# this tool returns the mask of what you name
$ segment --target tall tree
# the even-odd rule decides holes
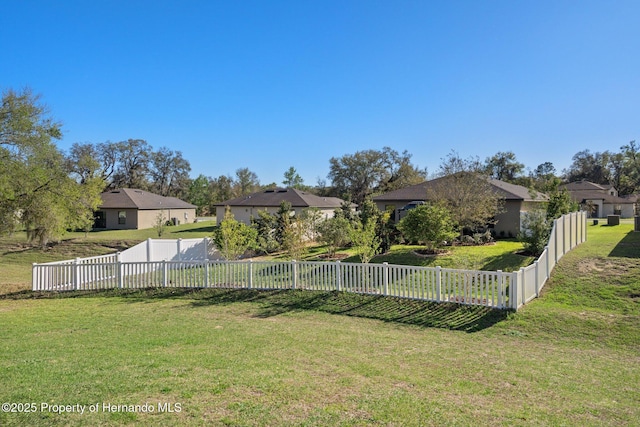
[[[158,151],[152,152],[150,156],[149,171],[151,179],[151,190],[163,196],[167,196],[180,197],[185,196],[188,190],[190,166],[189,162],[183,158],[181,151],[172,151],[166,147],[161,147]]]
[[[87,180],[78,182],[70,177],[70,163],[56,147],[52,140],[62,138],[61,125],[49,116],[49,110],[40,102],[40,98],[27,89],[19,93],[9,89],[3,95],[0,110],[0,213],[0,231],[11,232],[18,223],[22,223],[31,241],[44,245],[50,240],[57,238],[69,228],[85,228],[98,202],[101,185],[99,181]]]
[[[566,180],[570,182],[582,180],[586,180],[598,184],[610,184],[610,175],[607,164],[608,162],[608,153],[602,153],[598,152],[594,153],[587,149],[575,154],[572,159],[573,161],[569,168],[565,173]]]
[[[117,168],[119,159],[117,145],[118,144],[108,141],[96,144],[97,158],[101,165],[101,174],[106,183],[109,188],[116,188],[113,182]]]
[[[236,190],[236,196],[241,196],[245,195],[250,194],[256,191],[260,186],[258,178],[256,174],[247,168],[240,168],[236,170],[236,177],[237,179],[235,184]]]
[[[102,176],[101,165],[99,159],[99,154],[97,149],[94,145],[87,143],[86,144],[74,143],[71,148],[68,158],[68,166],[71,172],[76,176],[80,183],[84,183],[89,180],[99,178],[102,180]]]
[[[452,217],[459,227],[461,233],[466,229],[474,231],[483,228],[494,220],[495,216],[503,211],[504,199],[495,192],[488,176],[482,173],[483,169],[482,165],[477,158],[462,159],[456,152],[451,152],[440,166],[440,178],[434,181],[427,192],[426,199],[447,207]]]
[[[222,175],[216,178],[210,179],[209,185],[210,199],[210,203],[212,204],[228,200],[240,194],[235,193],[235,189],[236,185],[232,177],[226,175]],[[212,208],[211,212],[215,211]]]
[[[345,155],[339,158],[331,157],[330,162],[330,171],[328,175],[336,195],[352,201],[357,204],[361,204],[367,196],[380,192],[388,191],[408,185],[418,183],[424,180],[426,176],[426,171],[418,169],[410,163],[411,155],[405,151],[401,154],[385,146],[382,151],[372,150],[359,151],[351,155]]]
[[[305,182],[292,165],[284,174],[284,179],[282,183],[286,187],[298,188],[302,188]]]
[[[117,169],[114,174],[112,186],[116,188],[130,188],[147,189],[149,186],[148,178],[150,157],[152,151],[151,147],[145,140],[139,139],[129,139],[126,141],[122,141],[115,144],[115,148],[119,160]]]
[[[538,165],[530,174],[532,185],[530,186],[537,190],[546,193],[553,191],[557,188],[561,181],[559,177],[556,176],[556,170],[552,162],[545,162]]]
[[[634,194],[640,191],[640,147],[634,140],[621,147],[621,153],[623,157],[623,173],[620,180],[619,194],[624,195]]]
[[[386,179],[382,182],[378,190],[381,192],[386,192],[395,190],[423,182],[427,176],[427,168],[421,169],[411,163],[412,155],[406,150],[400,153],[388,147],[384,147],[383,152],[387,174]]]
[[[485,160],[485,168],[488,175],[496,179],[507,182],[514,182],[519,175],[521,175],[524,170],[524,164],[518,162],[514,153],[510,151],[506,152],[499,152]]]
[[[190,182],[186,199],[188,202],[197,206],[196,215],[202,216],[203,215],[210,215],[209,209],[210,199],[209,184],[210,180],[204,175],[201,174]]]

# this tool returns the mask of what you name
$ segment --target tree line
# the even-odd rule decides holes
[[[20,91],[8,90],[3,93],[0,115],[0,233],[7,233],[23,226],[31,239],[42,244],[70,229],[89,230],[93,224],[93,213],[100,202],[100,193],[106,190],[125,187],[142,189],[165,196],[177,197],[198,206],[198,215],[213,215],[217,203],[277,186],[278,183],[261,184],[257,175],[246,167],[238,168],[233,175],[190,177],[191,167],[180,151],[161,146],[157,151],[146,140],[136,139],[116,142],[74,143],[67,154],[57,148],[55,141],[62,138],[62,124],[53,118],[39,96],[28,89]],[[545,162],[531,170],[518,160],[513,152],[499,152],[482,160],[478,157],[462,159],[453,151],[433,176],[445,176],[463,168],[495,178],[545,192],[553,192],[561,182],[584,179],[600,184],[613,184],[622,196],[640,192],[640,155],[638,145],[632,140],[617,152],[591,152],[585,149],[576,154],[570,167],[559,174],[552,162]],[[415,165],[409,152],[399,152],[389,147],[379,150],[371,149],[330,158],[327,179],[319,179],[315,185],[306,185],[293,165],[284,172],[281,185],[306,190],[322,196],[335,196],[362,206],[372,196],[422,182],[429,177],[426,169]]]

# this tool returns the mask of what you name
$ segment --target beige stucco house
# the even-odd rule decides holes
[[[297,215],[301,213],[303,209],[314,208],[318,209],[323,218],[333,217],[335,209],[341,207],[344,202],[341,198],[317,196],[311,193],[293,188],[274,188],[229,200],[216,204],[217,220],[219,224],[224,218],[225,210],[228,205],[234,217],[237,221],[250,224],[252,218],[258,218],[258,211],[265,211],[271,214],[275,214],[279,209],[282,202],[287,202],[291,205],[291,209]],[[351,207],[355,210],[355,204]]]
[[[561,185],[561,188],[565,188],[569,193],[574,201],[580,204],[583,210],[586,210],[589,216],[595,218],[603,218],[609,215],[619,215],[623,218],[632,218],[635,214],[635,205],[638,200],[637,196],[623,197],[619,197],[618,192],[612,185],[602,185],[583,180]]]
[[[541,207],[548,201],[548,196],[542,193],[531,190],[525,187],[494,179],[489,179],[492,188],[504,201],[504,211],[496,216],[496,224],[491,226],[496,237],[515,237],[519,233],[523,213]],[[446,184],[447,177],[441,177],[418,184],[410,186],[373,197],[374,201],[379,209],[383,211],[389,210],[393,212],[392,217],[396,222],[401,220],[402,208],[413,202],[426,202],[430,187],[434,188]]]
[[[166,197],[145,191],[136,189],[125,188],[109,191],[101,194],[102,201],[95,214],[94,229],[142,229],[154,227],[158,219],[158,215],[162,215],[166,221],[172,221],[176,224],[194,222],[196,206],[173,197]]]

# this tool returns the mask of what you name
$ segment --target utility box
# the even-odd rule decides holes
[[[612,226],[621,224],[620,223],[620,215],[608,215],[607,218],[607,225]]]

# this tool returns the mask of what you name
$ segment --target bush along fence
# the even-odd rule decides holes
[[[532,265],[514,272],[465,270],[397,265],[330,262],[289,261],[285,262],[257,261],[225,261],[217,259],[207,239],[149,240],[120,253],[96,257],[33,265],[33,291],[56,291],[145,288],[155,287],[206,288],[237,288],[271,290],[282,289],[297,289],[323,291],[341,291],[390,296],[440,302],[451,302],[469,305],[479,305],[502,309],[517,309],[538,295],[558,260],[566,253],[586,239],[586,214],[572,213],[555,220],[549,244],[542,255]]]

